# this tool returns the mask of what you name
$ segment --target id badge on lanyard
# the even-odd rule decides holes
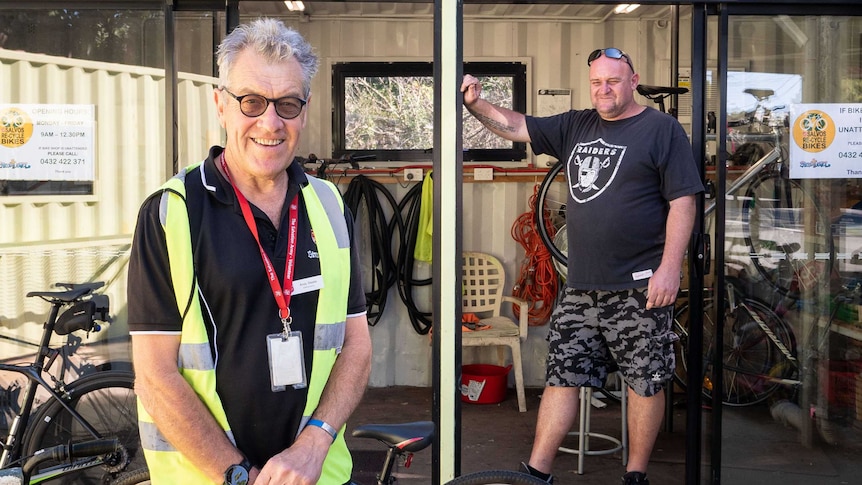
[[[277,392],[286,390],[288,386],[298,389],[307,387],[302,335],[300,331],[292,331],[290,326],[292,321],[289,306],[290,298],[293,292],[293,279],[296,254],[298,223],[298,194],[289,205],[289,229],[287,255],[284,276],[284,284],[280,285],[273,266],[262,246],[249,202],[233,183],[223,153],[221,163],[224,171],[234,190],[246,223],[258,244],[260,253],[274,297],[279,308],[278,314],[283,328],[283,332],[267,335],[265,344],[267,349],[272,391]]]

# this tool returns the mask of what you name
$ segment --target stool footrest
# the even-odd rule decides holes
[[[621,373],[617,372],[613,374],[619,379],[621,394],[621,429],[620,438],[615,437],[605,434],[590,431],[592,387],[580,387],[579,392],[579,410],[578,414],[579,420],[578,431],[567,432],[567,436],[575,436],[579,439],[577,449],[559,446],[558,451],[578,455],[578,466],[577,471],[579,475],[583,474],[584,456],[605,455],[621,452],[623,465],[627,465],[628,443],[627,408],[627,388]],[[613,446],[609,448],[590,450],[590,438],[602,439]]]
[[[620,439],[601,433],[590,432],[586,434],[586,439],[598,438],[606,441],[614,445],[612,448],[602,449],[599,450],[585,449],[583,454],[590,456],[605,455],[615,453],[623,449],[623,445]],[[580,454],[580,450],[561,446],[557,449],[562,452],[574,454]],[[570,432],[567,436],[579,436],[579,432]]]

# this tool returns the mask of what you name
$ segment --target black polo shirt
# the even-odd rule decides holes
[[[205,163],[187,173],[186,186],[197,278],[201,289],[203,312],[216,365],[218,391],[239,448],[257,466],[262,466],[267,459],[290,446],[296,436],[306,401],[306,390],[271,391],[266,335],[280,332],[282,328],[277,306],[255,240],[246,224],[231,186],[217,169],[215,161],[223,148],[213,146]],[[128,283],[128,320],[131,333],[180,333],[182,324],[171,281],[164,233],[159,218],[159,196],[153,196],[143,204],[139,214],[130,260]],[[287,202],[299,193],[299,219],[294,281],[320,275],[319,255],[300,188],[309,182],[299,165],[293,164],[287,168],[290,180],[286,196]],[[279,279],[283,283],[287,246],[289,203],[285,203],[279,228],[275,227],[263,211],[252,205],[261,245],[271,260]],[[291,296],[292,330],[302,331],[307,380],[311,375],[313,332],[319,290]],[[353,220],[349,210],[345,209],[345,219],[351,235],[351,256],[350,283],[347,316],[365,314],[366,307],[356,247],[353,243]]]

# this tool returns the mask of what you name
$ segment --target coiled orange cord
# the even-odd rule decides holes
[[[542,241],[536,227],[535,207],[539,185],[534,186],[534,192],[529,201],[530,210],[516,218],[511,230],[512,237],[525,249],[525,258],[520,269],[519,277],[513,288],[513,296],[526,300],[529,304],[528,317],[528,325],[533,326],[544,325],[550,318],[558,289],[559,280],[549,251]],[[520,317],[520,306],[513,303],[513,312],[516,317]]]

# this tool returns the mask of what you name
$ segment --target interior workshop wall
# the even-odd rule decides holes
[[[483,20],[464,18],[464,60],[498,60],[529,59],[528,80],[528,113],[535,113],[537,89],[572,89],[572,108],[590,107],[586,58],[595,48],[615,46],[630,54],[643,82],[649,84],[670,83],[670,29],[667,19],[624,21],[590,22],[547,19]],[[286,22],[301,32],[316,48],[321,58],[321,69],[313,84],[314,98],[300,152],[328,156],[332,145],[330,113],[332,108],[330,66],[336,62],[371,60],[433,60],[433,19],[394,18],[390,19],[353,17],[349,19],[328,18],[319,20],[312,16],[307,22],[285,17]],[[463,249],[487,252],[499,258],[507,269],[506,293],[510,295],[524,257],[524,250],[511,237],[511,226],[517,217],[528,210],[528,201],[538,180],[528,182],[465,183],[463,199]],[[431,386],[431,354],[430,337],[416,333],[410,323],[406,308],[399,298],[397,287],[389,290],[387,307],[378,324],[371,329],[374,347],[371,387],[396,385]],[[544,386],[547,325],[530,328],[529,337],[522,347],[525,383],[529,387]],[[463,363],[497,363],[497,353],[491,349],[468,349],[464,351]],[[393,183],[386,185],[400,201],[409,188]],[[430,311],[431,289],[416,289],[417,298],[424,298]],[[683,39],[690,38],[688,22],[682,22],[680,29]],[[430,267],[418,265],[416,275],[430,275]],[[536,164],[535,157],[528,151],[529,160],[519,165]],[[649,100],[641,99],[641,104],[652,104]],[[511,308],[504,308],[506,314],[511,315]],[[505,350],[507,362],[511,359]]]
[[[491,183],[473,183],[466,181],[463,188],[463,250],[487,252],[500,259],[506,270],[505,294],[509,294],[516,281],[525,256],[523,248],[511,238],[511,228],[516,218],[528,210],[528,201],[533,192],[534,183],[511,182]],[[430,335],[421,335],[413,328],[407,308],[401,300],[397,286],[393,286],[388,293],[385,311],[377,324],[370,328],[374,350],[370,387],[401,385],[426,387],[431,385],[432,356]],[[542,387],[544,380],[544,369],[547,347],[545,339],[548,330],[546,326],[530,327],[528,339],[522,346],[525,383],[530,386]],[[498,361],[497,350],[485,348],[464,349],[463,364],[476,363],[507,364],[512,361],[508,351],[504,347],[505,363]],[[418,286],[411,291],[415,302],[420,311],[428,312],[432,311],[431,286]],[[396,200],[401,201],[413,184],[390,183],[385,185]],[[431,263],[418,262],[414,265],[415,279],[430,278]],[[511,305],[503,304],[503,314],[512,316]],[[360,247],[364,246],[361,228],[357,233]],[[360,214],[356,226],[365,224]],[[346,183],[339,188],[346,190]]]

